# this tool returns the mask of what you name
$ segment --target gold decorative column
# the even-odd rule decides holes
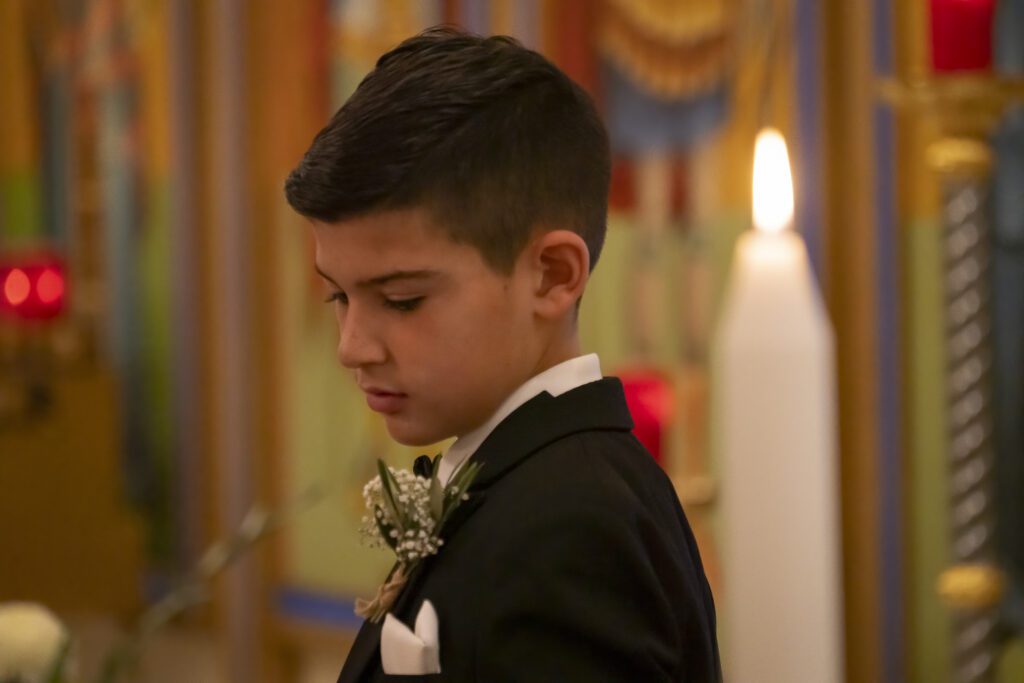
[[[991,153],[986,144],[970,137],[946,137],[933,144],[929,151],[931,166],[941,175],[947,369],[946,374],[952,556],[954,566],[945,572],[941,582],[945,587],[949,606],[953,608],[953,672],[955,681],[972,682],[992,681],[995,645],[993,636],[997,616],[995,610],[998,596],[987,592],[994,600],[964,600],[966,577],[994,575],[995,506],[991,479],[993,469],[991,385],[990,252],[989,200]]]
[[[932,118],[941,135],[928,149],[929,167],[938,174],[941,188],[941,217],[943,232],[947,434],[950,499],[951,566],[939,577],[937,589],[952,614],[952,679],[957,683],[987,683],[994,680],[997,657],[996,629],[1003,579],[996,562],[994,542],[996,521],[993,485],[994,460],[992,429],[990,278],[990,172],[993,155],[987,137],[1008,105],[1024,99],[1024,83],[979,76],[964,76],[906,83],[887,81],[880,86],[883,98],[918,115]]]

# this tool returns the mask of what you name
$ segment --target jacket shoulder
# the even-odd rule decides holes
[[[553,512],[565,507],[582,508],[598,516],[623,514],[631,510],[645,510],[673,514],[678,501],[670,479],[650,454],[631,433],[611,430],[591,430],[570,435],[541,448],[517,469],[509,473],[495,488],[508,497],[538,496],[538,512]]]

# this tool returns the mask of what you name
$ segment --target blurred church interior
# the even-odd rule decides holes
[[[583,347],[599,353],[605,374],[623,378],[639,437],[672,479],[697,537],[716,599],[726,677],[751,662],[742,625],[764,624],[756,606],[729,601],[730,586],[771,581],[733,521],[769,509],[806,567],[836,574],[826,623],[811,624],[806,638],[836,633],[828,664],[848,683],[1020,683],[1024,675],[1024,0],[995,0],[0,0],[0,600],[47,604],[71,629],[83,682],[157,604],[169,618],[146,642],[133,681],[333,682],[359,625],[353,600],[373,594],[391,559],[361,544],[362,484],[374,475],[377,457],[404,468],[421,452],[395,445],[335,360],[336,327],[313,268],[311,235],[284,201],[283,182],[313,137],[385,51],[426,27],[448,22],[482,34],[508,34],[544,54],[593,95],[607,123],[614,155],[607,244],[580,313]],[[737,501],[729,456],[773,470],[773,453],[735,448],[720,321],[738,260],[737,239],[752,227],[754,141],[764,126],[782,132],[792,168],[792,230],[801,238],[831,344],[823,382],[793,439],[817,429],[834,448],[812,449],[812,463]],[[796,381],[763,387],[780,405],[810,398]],[[810,517],[835,522],[824,544],[800,531]],[[813,484],[823,471],[835,487]]]

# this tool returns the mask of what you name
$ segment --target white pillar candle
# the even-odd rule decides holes
[[[837,683],[843,680],[842,616],[833,333],[812,275],[803,241],[792,229],[792,184],[784,140],[775,130],[759,134],[755,156],[754,195],[755,230],[742,236],[737,245],[726,298],[715,341],[716,390],[715,405],[721,450],[724,667],[729,683]]]

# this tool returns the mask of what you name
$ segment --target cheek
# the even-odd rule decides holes
[[[510,337],[512,312],[509,305],[491,292],[476,292],[469,296],[444,303],[440,313],[426,326],[418,331],[417,338],[409,341],[422,344],[424,353],[429,348],[435,364],[446,371],[461,370],[452,373],[451,380],[473,382],[472,376],[502,355],[515,340]]]
[[[523,365],[521,357],[528,353],[529,341],[524,329],[522,308],[500,284],[489,284],[474,290],[467,288],[455,296],[435,299],[431,308],[422,310],[422,315],[410,318],[407,324],[394,328],[388,342],[405,376],[442,402],[464,395],[477,395],[487,386],[505,387],[507,376]]]
[[[474,359],[478,365],[487,365],[489,370],[493,372],[518,366],[520,357],[529,347],[528,323],[514,298],[503,291],[498,291],[476,299],[471,307],[472,318],[467,317],[467,324],[458,341],[460,347],[466,356]]]

